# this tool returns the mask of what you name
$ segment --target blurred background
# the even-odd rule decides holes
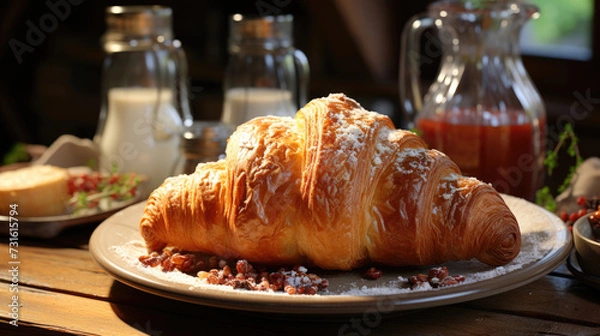
[[[191,88],[191,107],[195,119],[216,120],[220,118],[223,99],[222,84],[227,57],[228,18],[235,13],[262,15],[293,14],[295,19],[295,46],[307,55],[311,66],[309,98],[324,96],[331,92],[342,92],[358,100],[365,108],[390,115],[398,126],[405,121],[399,102],[398,68],[400,36],[404,23],[415,14],[423,12],[431,1],[357,0],[329,0],[174,1],[8,0],[0,4],[0,158],[17,142],[50,145],[59,135],[68,133],[85,138],[93,138],[100,109],[100,89],[102,65],[105,55],[99,42],[105,29],[104,8],[112,5],[157,4],[173,7],[174,34],[182,43],[188,59]],[[581,138],[581,152],[584,157],[599,155],[600,133],[600,0],[538,0],[541,18],[529,23],[522,35],[524,65],[544,98],[548,115],[548,136],[559,133],[566,122],[573,122],[576,134]],[[55,17],[56,25],[34,45],[23,46],[28,31],[52,14],[49,4],[68,4],[69,11],[60,17]],[[428,85],[435,77],[438,62],[429,62],[422,66],[423,85]]]

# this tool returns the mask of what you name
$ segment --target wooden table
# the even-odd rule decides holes
[[[15,264],[10,264],[9,237],[0,235],[0,263],[4,269],[0,274],[0,335],[54,335],[58,334],[79,335],[192,335],[370,335],[498,335],[600,335],[600,290],[590,287],[574,278],[564,265],[535,282],[505,293],[464,303],[414,311],[382,314],[379,320],[376,315],[336,316],[304,316],[257,313],[220,309],[171,300],[140,291],[115,281],[94,262],[87,249],[88,240],[97,223],[67,229],[56,239],[42,240],[20,237],[18,241],[18,280],[13,278],[10,271]],[[18,295],[18,326],[11,325],[12,295]],[[13,280],[18,282],[18,294],[14,289]]]

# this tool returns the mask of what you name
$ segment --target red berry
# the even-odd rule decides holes
[[[569,216],[569,221],[570,221],[574,222],[579,218],[577,213],[573,212],[575,213],[571,213]]]
[[[577,212],[578,219],[579,218],[585,216],[587,213],[587,209],[583,208],[581,209]]]
[[[563,210],[564,211],[561,211],[559,215],[562,221],[563,220],[565,223],[569,218],[569,216],[567,212]]]
[[[587,199],[583,196],[579,196],[576,201],[579,206],[584,207],[585,207],[587,203]]]
[[[112,174],[114,175],[110,176],[108,183],[110,184],[114,184],[118,182],[119,178],[119,175],[117,174]]]

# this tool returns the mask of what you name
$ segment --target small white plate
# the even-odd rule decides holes
[[[134,205],[115,214],[99,225],[91,236],[89,249],[96,262],[117,280],[138,289],[169,298],[204,305],[248,311],[297,314],[350,314],[370,312],[382,313],[439,306],[472,300],[508,291],[537,280],[550,272],[567,259],[571,245],[571,235],[566,225],[556,216],[535,204],[510,196],[503,196],[519,222],[522,234],[522,250],[514,261],[501,267],[487,266],[475,260],[445,263],[451,275],[462,275],[466,278],[465,282],[450,287],[422,290],[410,290],[404,279],[419,273],[427,273],[433,265],[426,267],[396,268],[384,269],[382,277],[376,280],[364,280],[359,271],[339,272],[308,270],[329,279],[329,290],[319,295],[294,295],[233,289],[229,287],[204,284],[198,278],[177,272],[163,272],[157,268],[146,268],[139,263],[138,257],[146,253],[138,227],[145,203]]]

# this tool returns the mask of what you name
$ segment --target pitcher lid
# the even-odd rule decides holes
[[[442,17],[452,13],[469,14],[487,14],[501,17],[505,17],[517,14],[523,14],[527,17],[530,17],[538,13],[538,7],[525,0],[441,0],[433,3],[428,8],[431,13],[438,13]]]
[[[238,14],[234,14],[230,19],[229,45],[230,49],[234,49],[244,43],[260,43],[267,48],[290,47],[293,43],[292,31],[293,31],[293,15],[263,16],[253,16]]]
[[[172,9],[164,6],[152,5],[146,6],[141,5],[137,6],[111,6],[106,8],[105,14],[107,27],[105,33],[102,37],[102,41],[109,52],[118,51],[113,42],[137,39],[149,39],[151,40],[160,39],[164,41],[173,39],[172,25]]]

